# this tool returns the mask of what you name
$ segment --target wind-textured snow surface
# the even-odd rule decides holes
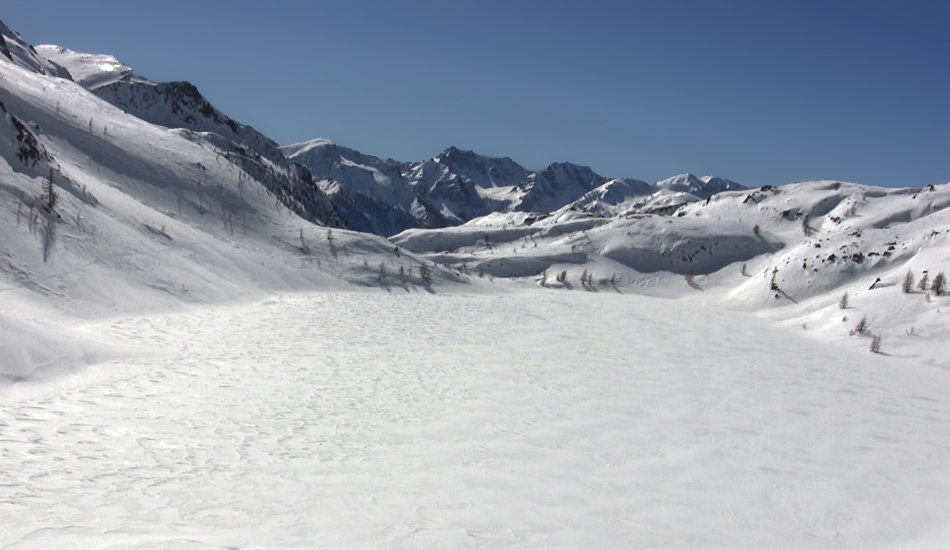
[[[675,301],[626,295],[537,292],[445,296],[356,293],[296,294],[240,306],[204,307],[173,315],[134,317],[81,327],[92,337],[136,352],[54,385],[22,385],[5,394],[0,416],[0,547],[5,548],[827,548],[944,548],[950,539],[950,377],[946,371],[816,343],[745,315]]]

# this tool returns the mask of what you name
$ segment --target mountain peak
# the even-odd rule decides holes
[[[70,72],[58,64],[44,57],[22,39],[19,34],[12,30],[0,21],[0,60],[5,59],[14,64],[31,71],[40,74],[68,79],[72,79]]]
[[[659,187],[682,186],[701,186],[703,182],[702,183],[701,179],[690,173],[683,173],[658,182],[655,185]]]
[[[445,163],[470,162],[480,158],[487,158],[479,155],[470,150],[466,150],[460,149],[454,146],[451,146],[432,159],[440,163]]]
[[[659,189],[665,189],[673,191],[689,193],[700,198],[707,198],[712,195],[722,191],[747,189],[745,187],[733,181],[713,176],[708,176],[698,177],[689,173],[684,173],[656,183],[655,187]]]
[[[331,140],[323,138],[316,138],[311,140],[279,147],[286,157],[290,157],[308,152],[319,148],[323,148],[328,146],[335,145]]]
[[[125,79],[135,79],[144,80],[133,72],[131,68],[121,63],[112,55],[91,54],[78,52],[55,45],[40,45],[36,47],[37,53],[47,60],[65,68],[70,74],[73,80],[84,87],[91,90]]]

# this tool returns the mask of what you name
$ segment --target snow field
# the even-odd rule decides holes
[[[682,302],[609,293],[531,292],[473,296],[344,292],[287,295],[254,304],[196,308],[182,313],[128,318],[82,327],[91,338],[138,352],[76,374],[62,383],[13,386],[0,411],[0,548],[766,548],[853,548],[936,547],[950,539],[950,402],[950,379],[943,370],[817,343],[751,316]]]

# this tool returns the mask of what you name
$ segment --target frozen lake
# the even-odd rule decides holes
[[[86,327],[90,334],[130,346],[129,358],[104,363],[59,384],[4,393],[0,421],[0,548],[938,548],[950,541],[950,373],[900,360],[833,347],[751,317],[681,302],[605,293],[528,291],[493,295],[451,296],[324,293],[280,296],[262,303],[198,308],[184,313],[124,319]]]

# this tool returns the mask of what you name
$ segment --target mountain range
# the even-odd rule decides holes
[[[509,158],[493,158],[452,147],[424,162],[404,162],[378,158],[320,139],[281,147],[249,126],[238,123],[212,106],[190,82],[159,83],[140,76],[110,55],[86,54],[47,44],[36,48],[33,56],[68,72],[74,81],[125,112],[156,125],[217,134],[243,147],[242,162],[250,169],[269,179],[268,186],[286,196],[295,210],[327,224],[389,237],[409,228],[439,228],[457,225],[493,212],[521,211],[550,212],[569,205],[593,213],[617,212],[621,209],[667,207],[710,196],[719,191],[743,188],[734,182],[714,177],[697,178],[687,173],[652,185],[637,180],[604,178],[588,167],[569,163],[555,163],[541,170],[529,170]],[[261,156],[279,169],[271,172],[261,172]]]

